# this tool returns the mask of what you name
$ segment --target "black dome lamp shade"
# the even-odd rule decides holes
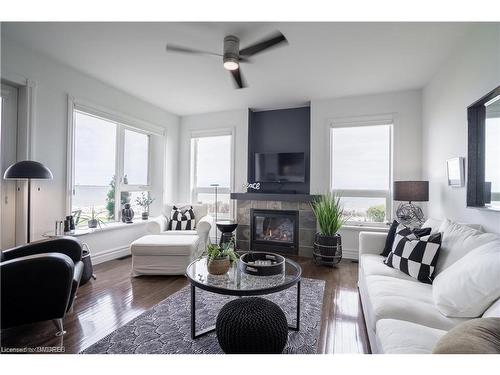
[[[52,172],[41,163],[29,160],[25,160],[13,164],[6,169],[3,177],[7,180],[28,180],[28,195],[27,218],[27,242],[30,243],[30,228],[31,196],[31,180],[33,179],[40,180],[53,178]]]
[[[13,164],[7,168],[4,174],[4,179],[52,179],[53,177],[52,172],[46,167],[41,163],[35,161],[25,160]]]

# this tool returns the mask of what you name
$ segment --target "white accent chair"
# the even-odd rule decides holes
[[[148,221],[146,229],[149,234],[140,238],[132,243],[130,247],[132,258],[132,277],[143,275],[183,275],[188,264],[203,253],[209,241],[209,234],[211,229],[214,224],[214,220],[212,216],[208,215],[208,206],[192,204],[196,225],[194,230],[168,230],[170,215],[173,205],[167,203],[161,215]],[[177,207],[181,207],[186,204],[176,204]]]

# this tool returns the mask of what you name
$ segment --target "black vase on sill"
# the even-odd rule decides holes
[[[127,203],[124,206],[123,210],[122,208],[122,222],[129,224],[133,223],[132,218],[133,220],[134,214],[134,212],[129,203]]]

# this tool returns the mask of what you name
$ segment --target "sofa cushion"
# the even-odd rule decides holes
[[[428,218],[421,227],[426,228],[430,227],[431,229],[431,234],[433,234],[439,232],[439,230],[444,220],[440,220],[432,218]],[[464,225],[470,228],[475,229],[479,231],[483,231],[483,227],[479,224],[459,223],[462,225]]]
[[[436,267],[436,276],[438,274],[461,258],[471,250],[489,242],[491,242],[498,239],[498,235],[491,233],[484,233],[480,231],[463,224],[459,224],[447,219],[443,221],[443,222],[439,230],[442,234],[442,242],[440,254]]]
[[[432,294],[432,285],[421,283],[414,279],[410,280],[384,276],[373,275],[365,277],[366,298],[369,298],[369,303],[373,312],[373,319],[375,322],[383,319],[395,319],[408,321],[434,328],[448,330],[466,319],[462,318],[452,318],[442,315],[434,305]]]
[[[481,318],[470,320],[459,325],[451,330],[438,341],[433,351],[436,354],[500,354],[500,318]]]
[[[392,319],[381,319],[376,325],[377,338],[379,342],[380,348],[383,353],[392,354],[430,354],[438,341],[445,335],[447,331],[428,327],[410,322]]]
[[[194,230],[196,226],[195,214],[191,205],[187,205],[182,207],[173,206],[171,211],[169,223],[168,230]]]
[[[382,251],[381,255],[385,257],[389,255],[389,254],[392,249],[396,233],[396,231],[399,225],[398,221],[394,220],[390,227],[389,231],[388,231],[385,243],[384,248]]]
[[[134,241],[130,246],[132,255],[137,256],[148,256],[152,255],[159,256],[190,256],[196,253],[199,237],[197,236],[175,235],[171,235],[167,236],[163,235],[146,235]]]
[[[410,276],[394,268],[388,267],[384,264],[385,257],[379,255],[371,254],[362,254],[360,257],[359,262],[361,269],[365,276],[375,275],[392,277],[397,278],[411,280],[415,280]]]
[[[443,221],[431,218],[428,218],[424,223],[422,226],[424,228],[431,228],[431,234],[433,234],[439,232],[440,226],[441,226]]]
[[[474,249],[458,260],[439,274],[436,278],[433,285],[433,298],[436,306],[445,316],[462,317],[467,317],[471,318],[480,316],[493,302],[500,297],[500,241],[493,241]]]
[[[487,317],[499,317],[500,319],[500,298],[499,298],[483,313],[482,317],[486,318]]]
[[[208,205],[206,204],[189,204],[192,206],[195,217],[196,224],[198,224],[198,221],[202,218],[208,215]],[[171,211],[174,205],[172,204],[166,204],[163,209],[162,213],[165,217],[169,219]],[[178,203],[180,204],[175,204],[176,207],[181,207],[187,205],[189,205],[185,203]]]
[[[189,235],[194,236],[192,235],[197,235],[197,230],[168,230],[163,232],[162,231],[161,235],[169,235],[167,236],[174,235],[174,236],[181,235]]]
[[[413,231],[410,237],[402,237],[390,253],[384,262],[387,266],[398,269],[420,281],[426,283],[431,284],[433,280],[435,268],[439,254],[441,242],[441,234],[439,233],[418,238]],[[427,232],[430,233],[429,227]]]

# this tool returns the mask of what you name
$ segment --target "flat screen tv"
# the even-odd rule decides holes
[[[305,157],[303,152],[297,152],[293,153],[255,153],[255,182],[305,182]]]

